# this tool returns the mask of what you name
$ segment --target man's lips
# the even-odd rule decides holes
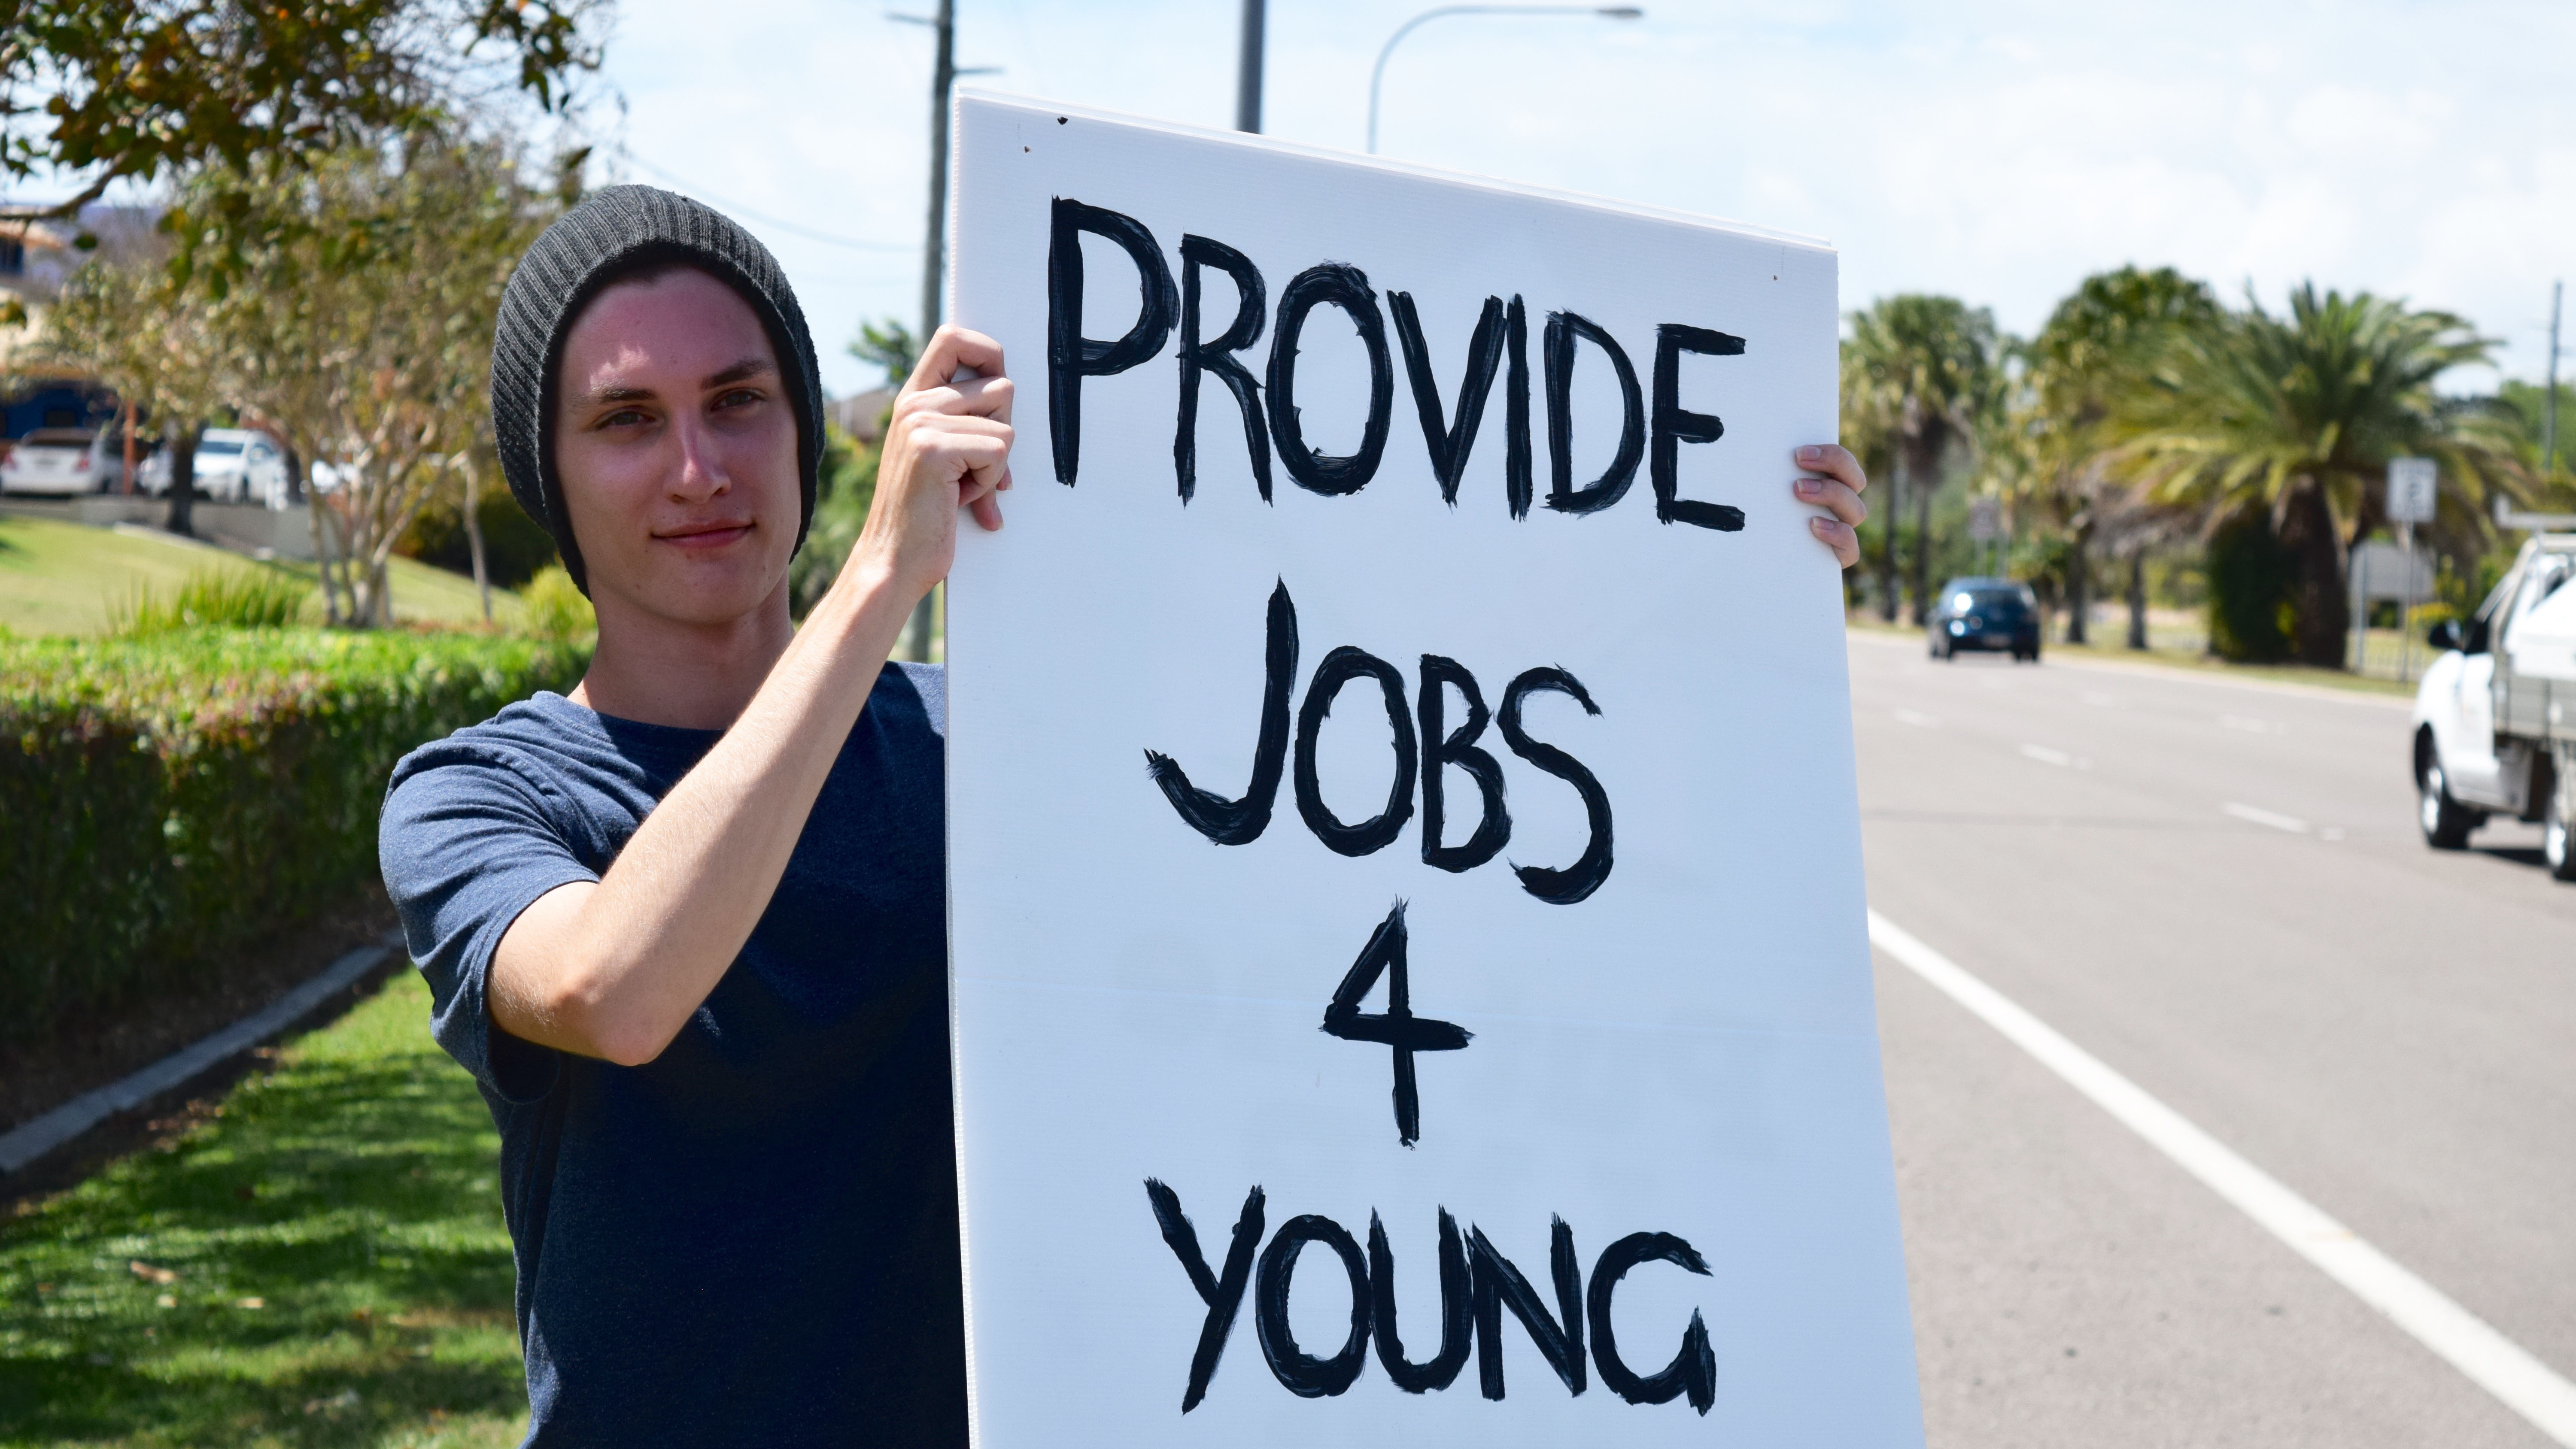
[[[718,520],[699,523],[684,524],[656,532],[654,537],[659,541],[689,550],[708,550],[724,546],[748,534],[755,525],[751,520]]]

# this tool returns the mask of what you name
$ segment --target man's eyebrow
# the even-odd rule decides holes
[[[777,370],[773,362],[766,357],[754,355],[742,358],[706,378],[701,388],[712,390],[760,376],[774,374]]]
[[[655,400],[656,394],[646,387],[611,385],[588,391],[575,400],[575,407],[586,408],[611,404]]]

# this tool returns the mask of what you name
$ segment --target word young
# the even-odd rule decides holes
[[[1132,217],[1063,197],[1053,201],[1048,270],[1048,394],[1054,469],[1059,482],[1074,486],[1079,468],[1083,381],[1129,370],[1161,354],[1177,323],[1179,380],[1174,455],[1178,494],[1185,505],[1194,495],[1197,412],[1203,379],[1216,378],[1240,410],[1251,465],[1262,500],[1272,500],[1272,451],[1297,485],[1327,496],[1356,493],[1371,481],[1381,465],[1390,425],[1395,380],[1385,332],[1391,315],[1435,480],[1452,507],[1498,371],[1505,381],[1506,489],[1511,517],[1526,518],[1533,500],[1528,321],[1523,298],[1487,297],[1469,344],[1454,407],[1446,406],[1412,295],[1389,291],[1384,314],[1364,272],[1344,263],[1324,262],[1298,273],[1280,293],[1264,374],[1258,379],[1241,358],[1263,335],[1267,284],[1242,252],[1206,237],[1183,236],[1179,288],[1153,234]],[[1551,510],[1580,515],[1606,510],[1627,495],[1641,459],[1648,462],[1658,520],[1724,531],[1742,530],[1746,515],[1737,507],[1679,497],[1679,443],[1714,443],[1725,431],[1719,418],[1679,406],[1680,355],[1742,355],[1743,338],[1672,322],[1657,327],[1650,413],[1630,356],[1607,330],[1576,312],[1548,313],[1542,338]],[[1299,339],[1313,310],[1329,304],[1349,316],[1369,357],[1369,407],[1357,453],[1330,456],[1305,444],[1295,388]],[[1621,430],[1613,460],[1599,477],[1578,487],[1573,477],[1571,392],[1578,347],[1586,342],[1611,364],[1623,402]],[[1113,243],[1133,262],[1140,290],[1139,317],[1123,336],[1105,342],[1080,335],[1087,272],[1079,237],[1085,232]],[[1202,336],[1202,272],[1225,272],[1238,293],[1235,315],[1217,336]]]
[[[1235,1225],[1221,1272],[1211,1270],[1175,1191],[1150,1177],[1144,1184],[1162,1236],[1182,1265],[1207,1309],[1181,1404],[1185,1415],[1204,1400],[1249,1284],[1263,1358],[1281,1385],[1303,1398],[1346,1393],[1361,1373],[1372,1339],[1382,1368],[1400,1390],[1414,1395],[1449,1388],[1463,1368],[1473,1338],[1481,1395],[1488,1400],[1505,1399],[1501,1317],[1507,1308],[1570,1393],[1580,1396],[1587,1387],[1586,1348],[1604,1386],[1631,1404],[1662,1404],[1682,1396],[1704,1417],[1715,1403],[1715,1362],[1707,1328],[1695,1308],[1676,1354],[1662,1369],[1641,1376],[1626,1364],[1613,1333],[1612,1299],[1622,1279],[1634,1267],[1662,1261],[1706,1277],[1711,1271],[1692,1245],[1672,1234],[1640,1232],[1616,1240],[1597,1258],[1586,1290],[1568,1224],[1552,1219],[1550,1260],[1554,1313],[1523,1273],[1472,1224],[1463,1238],[1447,1210],[1438,1212],[1438,1265],[1441,1288],[1440,1347],[1427,1361],[1410,1360],[1398,1331],[1393,1255],[1383,1226],[1372,1210],[1366,1259],[1349,1232],[1329,1217],[1302,1214],[1283,1225],[1254,1261],[1264,1230],[1264,1190],[1254,1185]],[[1345,1270],[1351,1302],[1347,1338],[1329,1358],[1307,1354],[1294,1338],[1287,1311],[1293,1273],[1309,1244],[1329,1248]]]
[[[1424,654],[1417,704],[1407,711],[1404,678],[1396,666],[1352,646],[1340,646],[1319,663],[1295,718],[1294,792],[1301,819],[1328,848],[1350,857],[1371,854],[1396,840],[1413,813],[1417,776],[1423,817],[1421,852],[1425,864],[1460,873],[1493,859],[1508,842],[1511,830],[1501,765],[1478,741],[1491,722],[1514,754],[1572,786],[1585,803],[1590,837],[1580,857],[1565,869],[1512,865],[1525,891],[1552,904],[1577,904],[1598,889],[1612,870],[1612,817],[1608,796],[1589,769],[1565,751],[1530,737],[1521,718],[1530,695],[1551,692],[1569,695],[1591,716],[1602,713],[1578,679],[1559,667],[1526,669],[1507,684],[1498,713],[1490,709],[1472,673],[1452,658]],[[1294,606],[1283,579],[1268,602],[1264,696],[1249,787],[1241,798],[1227,799],[1195,786],[1177,760],[1148,748],[1148,772],[1184,821],[1217,845],[1248,845],[1266,830],[1290,749],[1290,707],[1300,650]],[[1363,679],[1376,681],[1390,730],[1395,767],[1385,808],[1356,824],[1340,821],[1323,800],[1317,765],[1318,736],[1342,688]],[[1446,773],[1453,765],[1474,781],[1482,801],[1478,824],[1463,845],[1445,844]],[[1455,690],[1467,714],[1454,731],[1446,727],[1447,695]]]

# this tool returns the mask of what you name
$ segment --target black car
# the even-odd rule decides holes
[[[1945,584],[1926,620],[1929,652],[1933,658],[1949,659],[1962,650],[2009,651],[2016,660],[2037,661],[2041,652],[2040,618],[2035,599],[2026,586],[2004,578],[1962,577]]]

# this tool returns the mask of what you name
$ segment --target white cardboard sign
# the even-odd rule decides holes
[[[1002,342],[1019,392],[1007,529],[962,541],[950,592],[949,822],[957,1089],[974,1424],[979,1445],[1920,1444],[1919,1414],[1871,993],[1838,576],[1790,491],[1793,446],[1836,434],[1836,257],[1813,242],[1233,136],[972,95],[957,107],[954,317]]]

